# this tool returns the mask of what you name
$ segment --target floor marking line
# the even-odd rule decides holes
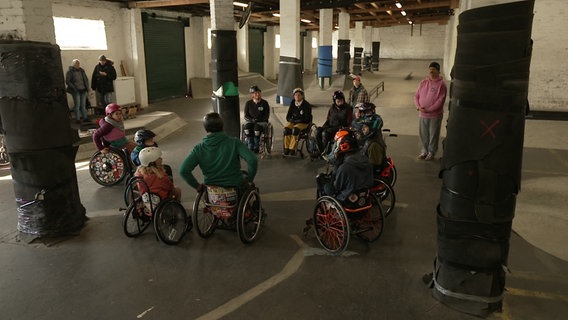
[[[197,318],[199,320],[219,319],[227,315],[279,283],[288,278],[295,273],[303,262],[304,258],[303,250],[306,245],[299,239],[297,235],[289,235],[300,247],[280,272],[245,292],[213,310]]]
[[[506,287],[506,292],[511,295],[517,296],[530,297],[546,299],[553,300],[558,300],[568,302],[568,296],[563,295],[559,294],[550,293],[539,291],[526,290],[524,289]]]

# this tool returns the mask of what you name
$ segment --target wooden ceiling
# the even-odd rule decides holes
[[[358,21],[362,21],[364,26],[385,27],[415,24],[425,24],[429,23],[446,24],[453,13],[454,9],[459,7],[459,0],[420,0],[378,1],[356,0],[301,0],[301,18],[311,21],[310,23],[301,22],[303,28],[307,30],[319,30],[319,9],[326,8],[334,8],[334,25],[337,25],[337,13],[343,10],[349,12],[350,16],[351,28]],[[127,0],[99,0],[104,1],[121,3],[126,8],[134,8],[176,11],[190,14],[194,16],[210,16],[209,0],[141,0],[137,1]],[[265,0],[263,1],[251,1],[253,7],[249,23],[271,26],[279,24],[279,18],[274,16],[273,13],[279,13],[279,0]],[[235,20],[238,21],[244,13],[245,8],[234,5]],[[401,9],[396,6],[397,2],[401,4]],[[239,0],[243,3],[250,3],[246,0]],[[406,13],[405,17],[402,12]]]

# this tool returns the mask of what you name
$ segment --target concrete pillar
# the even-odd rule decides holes
[[[0,56],[2,60],[0,71],[0,129],[4,134],[11,161],[11,169],[18,214],[18,230],[22,239],[28,243],[37,238],[77,234],[82,228],[86,220],[85,209],[80,202],[76,173],[74,162],[78,147],[73,145],[79,140],[77,131],[70,128],[69,113],[66,96],[59,47],[55,45],[55,34],[51,1],[19,0],[3,1],[0,7],[0,15],[4,21],[0,25]]]
[[[282,99],[282,103],[287,104],[292,100],[292,92],[295,87],[303,87],[302,80],[300,54],[300,0],[280,0],[280,35],[281,43],[280,54],[279,75],[278,79],[277,102],[278,104]]]
[[[354,49],[353,72],[355,74],[361,74],[363,58],[363,23],[364,22],[360,21],[355,22],[354,43]]]
[[[212,99],[213,109],[220,114],[224,121],[224,131],[231,136],[240,137],[240,115],[238,83],[237,42],[236,32],[234,28],[233,4],[229,1],[219,0],[210,0],[211,18],[211,66],[212,88],[217,94]]]
[[[324,79],[329,78],[329,86],[331,86],[333,57],[332,54],[332,43],[333,21],[333,9],[320,9],[319,41],[318,52],[318,67],[317,72],[319,80],[319,84],[321,88],[324,88]]]
[[[271,26],[267,26],[267,30],[264,34],[264,57],[275,57],[275,27]],[[264,59],[264,65],[265,77],[268,79],[276,79],[275,63],[274,59],[270,58],[271,59]]]
[[[348,74],[350,69],[349,67],[350,61],[350,42],[349,38],[350,20],[349,13],[343,9],[339,14],[338,19],[339,30],[338,31],[337,66],[337,73],[344,74]]]

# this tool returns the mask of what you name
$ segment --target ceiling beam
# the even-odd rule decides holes
[[[132,9],[133,8],[155,8],[159,7],[178,6],[209,3],[209,0],[157,0],[153,1],[128,1],[128,8]]]

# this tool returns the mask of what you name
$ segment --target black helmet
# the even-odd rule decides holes
[[[254,85],[250,87],[249,92],[249,93],[260,92],[261,92],[261,89],[256,85]]]
[[[376,108],[376,107],[373,103],[369,102],[365,102],[367,103],[358,103],[356,107],[361,111],[366,111],[370,110],[374,111]]]
[[[219,132],[223,130],[223,120],[218,113],[214,112],[213,112],[206,114],[203,119],[203,123],[204,127],[207,132]]]
[[[153,138],[157,135],[150,130],[143,129],[136,131],[136,132],[134,136],[134,141],[139,145],[144,145],[145,140],[152,138]]]
[[[334,102],[338,99],[344,100],[345,102],[345,97],[342,91],[338,90],[333,93],[333,102],[336,103]]]
[[[336,142],[338,146],[336,154],[338,155],[350,153],[357,151],[358,147],[357,139],[353,131],[344,129],[339,130],[335,137]]]

